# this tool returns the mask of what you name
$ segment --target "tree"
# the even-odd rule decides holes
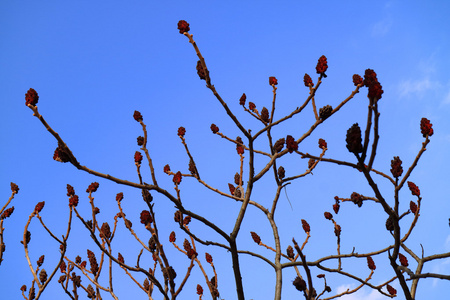
[[[190,152],[185,128],[180,127],[177,132],[187,156],[187,167],[183,170],[172,171],[168,164],[162,171],[172,178],[175,192],[171,192],[157,183],[162,172],[154,169],[143,115],[137,110],[132,117],[141,125],[143,134],[137,140],[142,152],[136,151],[134,156],[139,182],[132,182],[90,169],[80,164],[69,146],[44,119],[37,108],[39,96],[33,88],[26,93],[26,104],[59,143],[53,155],[56,161],[72,164],[78,169],[108,180],[139,189],[147,209],[140,211],[139,221],[152,236],[147,243],[134,232],[131,220],[120,206],[124,193],[118,193],[116,197],[118,209],[114,224],[98,221],[99,208],[94,204],[94,195],[100,184],[94,181],[87,189],[91,212],[88,218],[78,211],[79,196],[71,185],[67,186],[69,214],[67,231],[61,240],[45,223],[41,215],[45,202],[39,202],[29,217],[22,241],[33,277],[31,287],[23,287],[24,298],[39,298],[49,282],[60,272],[59,282],[68,296],[74,299],[84,290],[91,299],[107,292],[116,297],[111,287],[111,265],[118,265],[145,293],[161,293],[166,299],[176,298],[187,280],[194,265],[198,265],[205,277],[205,287],[214,299],[220,296],[220,271],[216,272],[211,255],[205,253],[205,260],[201,256],[200,245],[210,245],[225,249],[230,253],[238,299],[245,299],[239,257],[249,255],[271,266],[275,273],[275,299],[280,299],[282,287],[287,288],[282,269],[294,268],[298,276],[290,280],[306,299],[326,299],[335,296],[326,280],[328,274],[336,273],[361,283],[358,287],[337,296],[352,293],[367,285],[388,297],[398,294],[390,285],[394,280],[399,282],[406,299],[414,299],[418,282],[422,278],[432,277],[448,279],[446,275],[422,273],[423,264],[428,261],[448,257],[450,253],[421,257],[408,248],[406,242],[420,215],[421,203],[420,190],[409,178],[434,133],[430,121],[424,118],[419,122],[424,141],[416,157],[404,174],[401,159],[395,156],[391,162],[391,174],[373,169],[378,145],[379,101],[384,93],[374,70],[367,69],[363,78],[358,75],[353,76],[354,90],[333,109],[329,104],[317,109],[315,96],[326,77],[328,66],[326,56],[320,56],[316,69],[319,78],[315,81],[306,73],[303,83],[310,93],[301,105],[283,117],[275,118],[278,79],[269,77],[273,98],[271,109],[264,107],[259,110],[253,102],[247,102],[245,92],[238,102],[249,115],[260,123],[260,127],[252,130],[245,128],[212,85],[208,67],[189,30],[188,22],[180,21],[178,28],[189,40],[198,56],[197,73],[244,137],[233,138],[221,131],[217,125],[211,124],[211,132],[233,144],[240,164],[233,183],[229,183],[227,191],[209,184],[198,165],[199,158]],[[282,249],[276,218],[282,190],[289,184],[310,175],[321,164],[334,164],[353,169],[366,179],[373,195],[354,192],[349,196],[336,196],[332,208],[337,215],[344,202],[352,202],[359,207],[372,200],[386,212],[385,229],[393,234],[385,246],[365,253],[341,252],[341,227],[330,212],[324,212],[325,219],[332,222],[337,244],[337,254],[330,254],[316,260],[307,260],[305,254],[312,229],[305,218],[301,221],[306,235],[297,237],[305,240],[301,245],[293,238],[286,250]],[[326,157],[327,143],[323,138],[318,140],[318,147],[306,152],[298,149],[321,124],[333,116],[358,93],[367,87],[369,103],[364,132],[356,122],[347,130],[346,147],[354,156],[354,161],[344,161]],[[225,198],[236,202],[240,208],[230,235],[212,220],[196,213],[196,205],[188,207],[183,199],[193,196],[183,194],[183,185],[187,180],[191,180]],[[60,261],[44,270],[44,255],[35,263],[31,262],[28,251],[31,235],[27,229],[33,218],[37,218],[45,229],[61,246]],[[96,255],[90,248],[86,252],[90,265],[79,256],[73,258],[66,256],[73,213],[79,219],[98,247]],[[174,231],[169,237],[160,235],[158,214],[152,197],[156,193],[175,205],[174,220],[186,236],[182,247],[177,243]],[[251,209],[265,214],[272,230],[273,242],[264,242],[257,232],[245,233],[239,228]],[[126,227],[143,249],[134,259],[124,258],[112,242],[120,225]],[[274,135],[273,131],[292,118],[308,113],[314,114],[314,121],[302,135],[293,136],[288,133]],[[388,257],[394,277],[379,285],[372,284],[370,280],[376,269],[375,260]],[[253,189],[268,176],[276,186],[273,198],[269,205],[253,198]],[[171,258],[166,255],[167,239],[188,258],[189,263],[185,271],[170,264]],[[268,248],[263,256],[253,249],[241,249],[236,238],[246,234],[261,247]],[[344,271],[343,264],[354,257],[359,265],[367,265],[368,276]],[[290,168],[281,160],[290,156],[308,160],[302,173]],[[407,186],[415,199],[406,210],[401,210],[401,189]],[[201,231],[190,230],[191,222],[199,223],[215,232],[214,239],[208,242]],[[392,183],[394,191],[393,199],[383,195],[377,184],[380,178]],[[11,183],[12,195],[2,210],[2,221],[11,215],[13,208],[5,209],[19,190],[17,185]],[[144,252],[153,257],[155,263],[143,267],[141,261]],[[146,183],[141,173],[145,155],[150,173]],[[416,260],[418,266],[415,272],[411,271],[406,255]],[[142,283],[131,272],[143,273],[147,279]],[[317,267],[322,272],[315,279],[310,272]],[[267,138],[265,149],[259,142],[265,134]],[[105,284],[100,281],[100,275],[109,277]],[[203,267],[207,263],[211,266],[209,272]],[[203,287],[197,287],[201,299],[202,293]],[[266,253],[274,253],[276,258],[272,259]],[[332,260],[333,268],[324,265]],[[265,163],[255,157],[265,157]],[[127,261],[137,261],[136,267]],[[407,231],[404,235],[401,228]]]

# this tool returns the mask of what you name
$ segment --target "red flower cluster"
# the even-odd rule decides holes
[[[375,270],[376,268],[376,266],[373,260],[369,255],[367,258],[367,260],[368,266],[370,270]]]
[[[186,216],[183,221],[183,225],[188,225],[191,221],[191,216]]]
[[[196,66],[197,74],[199,75],[200,79],[205,80],[206,80],[206,74],[205,70],[204,70],[200,60],[199,59]]]
[[[121,200],[122,202],[124,195],[123,197],[123,192],[121,192],[117,194],[116,197],[116,201],[120,202]]]
[[[424,118],[422,118],[420,124],[421,133],[423,134],[423,137],[430,136],[432,136],[434,132],[432,126],[432,125],[428,119]]]
[[[277,79],[274,77],[269,77],[269,83],[272,87],[272,85],[277,85],[278,83]]]
[[[11,189],[11,191],[15,194],[17,194],[19,190],[19,189],[18,185],[12,182],[10,183]]]
[[[98,182],[94,182],[90,184],[86,191],[87,193],[92,192],[96,192],[99,186],[99,183]]]
[[[328,67],[327,63],[327,59],[323,54],[319,59],[317,64],[316,67],[316,71],[317,73],[322,75],[324,77],[328,77],[325,75],[325,71],[326,73]]]
[[[397,178],[401,176],[403,171],[402,164],[402,162],[398,156],[395,156],[391,162],[391,170],[390,170],[392,174],[395,178]]]
[[[399,259],[402,266],[407,267],[409,265],[408,262],[407,258],[403,255],[400,252],[399,255]]]
[[[292,246],[289,245],[286,250],[287,256],[292,259],[295,257],[294,251]]]
[[[34,89],[30,88],[25,95],[26,102],[26,106],[30,105],[35,106],[38,102],[39,97],[37,93]]]
[[[363,151],[362,144],[361,130],[358,124],[359,123],[354,123],[351,128],[347,130],[346,141],[347,145],[346,146],[349,151],[350,152],[355,154],[360,153]]]
[[[388,284],[387,283],[387,287],[386,285],[388,291],[390,295],[394,295],[393,296],[397,294],[397,293],[396,289],[391,286]]]
[[[109,224],[106,222],[104,222],[101,227],[100,233],[101,231],[101,237],[108,239],[112,238],[111,237],[111,233]]]
[[[319,148],[321,149],[325,149],[327,148],[327,144],[325,140],[320,138],[318,142]]]
[[[324,215],[327,220],[331,220],[333,217],[331,213],[329,212],[325,212]]]
[[[363,80],[361,76],[357,74],[354,74],[352,78],[353,80],[354,85],[357,86],[363,83]]]
[[[333,209],[336,214],[338,214],[338,212],[340,208],[340,206],[338,202],[337,201],[334,205],[333,203]]]
[[[14,206],[11,207],[3,211],[2,215],[0,216],[0,220],[2,220],[11,216],[11,215],[14,211]]]
[[[354,191],[351,195],[351,201],[355,204],[359,206],[357,207],[361,207],[363,203],[363,200],[361,195],[355,192]]]
[[[307,287],[306,283],[303,279],[298,276],[294,279],[293,284],[298,291],[305,291]]]
[[[178,136],[184,137],[185,133],[186,133],[186,129],[183,127],[179,127],[177,132]]]
[[[286,140],[286,146],[290,154],[291,153],[295,151],[298,150],[298,144],[295,140],[291,135],[287,135]]]
[[[211,124],[210,130],[211,129],[214,135],[215,134],[218,132],[219,132],[219,126],[218,128],[215,124]]]
[[[167,164],[166,164],[163,169],[164,173],[166,173],[166,174],[170,172],[171,170],[169,165]]]
[[[415,203],[416,202],[410,201],[410,211],[414,214],[416,214],[418,207]]]
[[[140,136],[138,137],[137,138],[137,142],[138,146],[142,146],[144,143],[144,137]]]
[[[91,268],[90,269],[94,276],[97,274],[98,270],[98,264],[94,253],[88,249],[87,248],[87,253],[89,260]]]
[[[364,77],[364,85],[369,88],[368,96],[369,98],[373,98],[376,100],[381,99],[381,95],[383,94],[382,86],[381,85],[378,81],[376,73],[371,69],[366,69]]]
[[[138,122],[143,120],[143,118],[140,112],[136,110],[135,111],[133,115],[133,117],[137,122],[138,120]]]
[[[212,257],[209,253],[205,253],[205,257],[206,261],[210,264],[213,262],[213,258]]]
[[[79,199],[77,195],[72,195],[69,199],[69,207],[76,207],[78,205],[79,201]]]
[[[54,153],[53,158],[56,162],[57,161],[65,163],[70,161],[70,158],[64,147],[60,146],[59,146],[55,149]]]
[[[197,294],[199,295],[203,295],[203,287],[202,289],[201,285],[197,284],[196,290],[197,288]]]
[[[246,101],[246,95],[244,92],[243,95],[240,97],[239,102],[240,105],[244,106]]]
[[[250,232],[251,234],[251,236],[254,242],[259,245],[261,243],[261,239],[260,239],[259,235],[254,232]]]
[[[230,195],[234,195],[235,189],[235,188],[230,182],[228,185],[230,193],[232,194]]]
[[[302,227],[305,232],[306,233],[310,232],[310,226],[306,220],[302,219],[301,221],[302,223]]]
[[[334,232],[337,237],[340,236],[341,232],[341,226],[337,224],[335,224],[335,227]]]
[[[75,195],[75,193],[74,189],[71,185],[67,184],[67,196],[70,196],[68,197]]]
[[[124,259],[120,252],[118,254],[118,261],[123,264],[124,264]]]
[[[276,153],[281,152],[283,148],[285,143],[285,139],[284,138],[280,138],[282,139],[277,140],[275,144],[274,145],[274,149]]]
[[[143,157],[139,151],[136,151],[134,157],[135,162],[139,164],[141,164]]]
[[[143,210],[140,215],[140,223],[146,225],[154,221],[149,211],[145,210]]]
[[[244,148],[241,144],[237,144],[236,147],[237,153],[240,155],[244,154]]]
[[[332,106],[328,105],[325,106],[319,109],[319,115],[320,119],[325,120],[330,116],[331,116],[332,110]]]
[[[176,184],[180,184],[182,179],[182,175],[180,171],[179,171],[174,175],[173,180],[173,182]]]
[[[263,122],[268,123],[269,121],[269,112],[267,108],[265,107],[263,107],[261,111],[261,118]]]
[[[418,187],[412,182],[408,181],[407,183],[410,190],[412,194],[412,195],[419,196],[420,196],[420,191]]]
[[[35,207],[35,210],[34,211],[36,214],[41,212],[41,211],[43,208],[45,204],[45,201],[41,201],[43,202],[39,202]]]
[[[254,112],[256,108],[256,106],[253,102],[249,102],[249,110],[253,111]]]
[[[172,231],[169,236],[169,242],[174,243],[176,240],[176,236],[174,231]]]
[[[313,84],[311,77],[307,74],[305,73],[303,81],[304,81],[304,85],[307,87],[312,87],[314,86],[314,82]]]
[[[189,23],[188,23],[184,20],[180,20],[178,23],[178,29],[180,34],[184,34],[184,33],[189,31],[190,30]]]

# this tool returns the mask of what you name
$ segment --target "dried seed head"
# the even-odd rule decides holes
[[[149,211],[145,210],[143,210],[140,215],[140,222],[145,225],[149,224],[149,223],[153,222],[153,219]]]
[[[234,195],[235,189],[235,187],[230,183],[228,184],[229,190],[231,195]]]
[[[172,231],[169,236],[169,242],[174,243],[176,240],[176,235],[174,231]]]
[[[111,237],[111,233],[109,224],[106,222],[104,222],[101,227],[101,237],[103,237],[107,239],[110,239]]]
[[[53,158],[56,162],[57,161],[65,163],[70,161],[70,157],[66,149],[62,146],[58,146],[55,150],[54,153]]]
[[[337,224],[335,224],[335,226],[334,230],[335,234],[337,237],[340,236],[341,232],[341,226]]]
[[[285,142],[285,138],[280,138],[282,139],[277,140],[274,145],[274,147],[273,147],[276,153],[281,152],[284,146]]]
[[[321,149],[325,149],[327,148],[327,144],[325,140],[320,138],[318,142],[319,148]]]
[[[168,174],[171,170],[169,165],[167,164],[166,164],[163,169],[164,173]]]
[[[363,200],[361,195],[355,192],[354,191],[351,195],[351,201],[355,204],[359,206],[357,207],[361,207],[363,203]]]
[[[287,248],[286,253],[287,251],[287,256],[292,259],[295,257],[293,247],[289,245]]]
[[[2,215],[0,216],[0,220],[2,220],[7,218],[11,216],[11,215],[14,211],[14,206],[11,207],[3,211]]]
[[[67,266],[64,260],[62,261],[61,262],[61,263],[59,267],[61,272],[61,273],[65,273],[66,271]]]
[[[241,144],[237,144],[236,146],[236,150],[239,155],[245,154],[244,153],[244,148]]]
[[[98,264],[94,253],[88,249],[87,252],[88,257],[89,259],[90,265],[90,269],[94,276],[97,274],[98,270]]]
[[[197,294],[199,295],[203,295],[203,287],[202,289],[201,285],[197,284],[196,291],[197,289]]]
[[[352,127],[347,131],[346,140],[346,146],[349,151],[350,152],[355,154],[360,153],[363,151],[362,143],[361,130],[358,124],[359,123],[356,123],[352,125]]]
[[[277,174],[278,172],[278,176],[281,180],[282,179],[285,177],[285,170],[281,165],[278,169]]]
[[[298,144],[295,140],[291,135],[287,135],[286,140],[286,146],[290,154],[291,153],[295,151],[298,150]]]
[[[79,197],[76,195],[74,195],[70,197],[69,200],[69,207],[76,207],[78,205],[79,201]]]
[[[199,76],[201,80],[206,80],[206,75],[205,70],[204,70],[200,60],[198,60],[196,68],[198,76]]]
[[[40,256],[40,257],[37,262],[37,264],[39,267],[42,266],[42,265],[44,262],[45,255],[44,255]]]
[[[331,220],[333,217],[331,213],[329,212],[325,212],[324,215],[327,220]]]
[[[180,171],[179,171],[174,175],[173,180],[173,182],[176,184],[180,184],[182,179],[182,175]]]
[[[335,203],[333,206],[333,209],[336,214],[338,214],[338,212],[340,208],[340,207],[339,203]]]
[[[236,185],[240,185],[240,179],[241,181],[240,174],[236,172],[234,177],[234,181]]]
[[[74,189],[71,185],[67,184],[67,196],[70,196],[68,197],[75,195],[75,193]]]
[[[306,283],[303,279],[298,276],[294,279],[293,284],[298,291],[302,291],[301,292],[306,290]]]
[[[44,284],[47,280],[47,274],[45,270],[46,269],[42,269],[39,274],[39,278],[41,283]]]
[[[389,294],[393,296],[397,294],[397,293],[396,289],[391,286],[388,284],[386,286],[389,293]]]
[[[184,137],[185,133],[186,133],[186,129],[183,127],[179,127],[177,132],[178,136],[183,137]]]
[[[183,216],[181,212],[182,211],[177,210],[174,215],[174,221],[178,223],[180,223],[183,218]]]
[[[319,115],[320,119],[325,120],[330,116],[331,116],[332,110],[333,110],[332,106],[328,105],[325,106],[319,109]]]
[[[315,163],[317,161],[315,159],[311,158],[310,158],[308,162],[308,169],[311,169]]]
[[[205,253],[205,257],[206,261],[210,264],[213,262],[213,258],[212,257],[209,253]]]
[[[385,225],[387,230],[389,231],[393,231],[394,229],[394,221],[392,217],[390,215],[386,221]]]
[[[256,108],[256,106],[253,102],[249,102],[249,110],[253,111],[254,112]]]
[[[265,107],[264,106],[261,110],[261,118],[263,122],[268,123],[269,121],[269,112],[267,108]]]
[[[123,197],[123,192],[119,192],[116,196],[116,201],[121,202],[122,201],[124,196]]]
[[[183,220],[183,225],[187,225],[186,226],[191,222],[191,216],[186,216]]]

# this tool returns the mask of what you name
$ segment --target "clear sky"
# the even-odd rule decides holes
[[[261,125],[244,112],[238,101],[243,92],[259,108],[271,106],[272,90],[268,83],[268,76],[276,76],[279,83],[275,118],[283,116],[302,103],[309,93],[302,80],[306,72],[316,81],[315,67],[319,56],[327,55],[329,69],[316,98],[319,107],[338,104],[353,91],[352,74],[363,75],[366,68],[374,69],[384,90],[380,105],[380,142],[374,167],[388,174],[392,156],[400,156],[406,170],[424,142],[418,125],[422,117],[430,118],[435,132],[427,149],[410,179],[419,186],[423,197],[421,216],[408,245],[420,254],[421,243],[426,255],[450,251],[449,203],[450,89],[450,23],[448,19],[449,1],[131,1],[0,1],[0,137],[2,141],[0,176],[0,208],[10,195],[10,181],[17,183],[21,190],[13,201],[15,212],[5,223],[6,252],[0,270],[0,288],[3,299],[19,299],[22,284],[30,285],[31,277],[20,240],[27,219],[37,202],[46,201],[41,216],[58,237],[64,234],[68,216],[67,184],[71,184],[80,197],[80,209],[88,219],[87,185],[96,180],[101,184],[95,202],[101,208],[100,222],[111,222],[117,211],[115,196],[119,191],[125,194],[123,205],[142,235],[146,235],[138,219],[140,211],[145,208],[138,191],[78,171],[71,165],[55,162],[52,158],[57,143],[25,105],[24,94],[31,87],[39,93],[39,111],[68,144],[82,165],[128,180],[138,181],[132,156],[138,148],[135,138],[143,133],[132,117],[134,110],[141,111],[149,132],[149,147],[161,185],[173,193],[171,179],[161,171],[166,163],[187,174],[188,159],[176,133],[179,126],[187,128],[186,139],[205,180],[224,191],[240,165],[233,145],[211,134],[210,123],[216,123],[221,131],[234,138],[239,133],[215,98],[196,74],[197,57],[187,38],[178,33],[177,22],[182,19],[190,23],[191,31],[206,60],[214,86],[245,126],[256,131]],[[308,260],[335,253],[336,243],[331,223],[323,218],[323,211],[331,211],[334,196],[347,197],[354,191],[371,195],[362,175],[351,169],[322,163],[311,175],[288,186],[286,192],[293,209],[284,195],[280,200],[278,221],[284,250],[294,236],[298,242],[305,239],[300,220],[305,218],[310,223],[312,236],[305,250]],[[345,202],[335,219],[342,227],[342,251],[349,253],[354,246],[361,253],[390,244],[391,238],[384,228],[385,217],[379,205],[367,202],[360,208]],[[328,143],[327,157],[355,162],[345,147],[345,132],[355,121],[364,124],[367,110],[366,89],[323,125],[300,147],[301,151],[318,154],[317,139],[324,138]],[[191,180],[183,179],[181,186],[185,206],[207,216],[230,233],[238,206],[233,202],[205,191]],[[273,275],[267,265],[253,258],[244,257],[242,263],[247,299],[269,299],[273,297]],[[272,257],[272,253],[251,242],[249,231],[256,231],[268,245],[273,245],[267,220],[258,212],[252,211],[247,216],[238,240],[239,246]],[[46,253],[45,270],[50,271],[60,248],[34,219],[30,228],[32,235],[30,249],[32,263]],[[229,255],[223,251],[199,247],[200,258],[205,251],[213,254],[218,274],[221,297],[228,300],[235,298]],[[180,245],[185,238],[173,221],[173,205],[155,194],[155,206],[162,237],[175,230]],[[67,255],[73,259],[77,254],[86,259],[86,248],[95,249],[78,220],[74,220]],[[309,110],[274,132],[275,137],[300,136],[311,123],[313,110]],[[448,294],[448,282],[429,279],[420,281],[418,299],[436,299]],[[122,228],[113,251],[127,254],[125,260],[134,261],[140,249]],[[144,294],[127,289],[133,284],[117,269],[115,288],[121,299],[144,299]],[[267,188],[274,182],[267,180],[255,188],[255,199],[269,206],[273,191]],[[284,300],[300,295],[290,283],[296,277],[291,269],[284,272]],[[196,266],[182,299],[194,298],[196,283],[205,284]],[[329,276],[328,282],[334,292],[357,286],[355,282]],[[423,271],[450,274],[449,259],[430,263]],[[388,257],[377,256],[374,285],[393,276],[383,271],[382,266]],[[288,172],[295,174],[306,169],[306,161],[290,157],[285,166]],[[345,262],[344,269],[368,276],[365,260]],[[43,299],[59,299],[65,297],[57,284],[60,271]],[[378,293],[365,290],[343,299],[381,299]],[[188,264],[187,257],[173,250],[167,239],[165,249],[169,249],[175,264]],[[392,204],[393,186],[377,176],[378,184]],[[191,228],[207,239],[218,238],[200,225],[192,224]],[[401,207],[407,211],[411,195],[405,188],[402,192]],[[143,181],[152,182],[146,169]],[[267,151],[267,145],[262,142],[257,145]],[[181,266],[177,272],[180,278],[184,272]],[[409,256],[412,267],[417,266]]]

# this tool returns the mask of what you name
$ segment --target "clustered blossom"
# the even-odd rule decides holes
[[[166,164],[163,169],[163,172],[167,174],[171,171],[170,166],[167,164]]]
[[[384,92],[381,85],[378,81],[376,73],[371,69],[366,69],[364,77],[364,85],[369,88],[368,95],[369,98],[372,98],[376,100],[381,99],[382,96],[381,96]]]
[[[323,54],[319,59],[317,64],[316,67],[316,71],[317,73],[322,75],[323,77],[327,77],[325,73],[326,72],[328,67],[327,63],[327,59]]]
[[[254,112],[256,108],[256,106],[253,102],[249,102],[249,110],[253,111]]]
[[[376,268],[376,266],[373,260],[369,255],[367,258],[367,260],[368,266],[370,270],[375,270]]]
[[[11,189],[11,191],[15,194],[17,194],[19,190],[19,189],[18,185],[12,182],[10,183]]]
[[[235,189],[235,187],[230,183],[228,184],[229,190],[231,195],[234,195]]]
[[[183,127],[179,127],[177,133],[178,136],[184,137],[185,133],[186,133],[186,129]]]
[[[239,100],[239,104],[243,106],[245,105],[246,99],[246,95],[247,94],[243,93]]]
[[[245,154],[244,153],[244,149],[243,145],[238,143],[236,146],[236,150],[239,155]]]
[[[335,226],[334,231],[336,236],[339,237],[341,233],[341,226],[337,224],[335,224]]]
[[[408,262],[407,258],[403,255],[400,252],[399,255],[399,259],[402,266],[407,267],[409,265]]]
[[[203,295],[203,287],[202,289],[201,285],[197,284],[196,291],[197,289],[197,294],[199,295]]]
[[[206,261],[210,264],[213,262],[213,258],[212,257],[209,253],[205,253],[205,257]]]
[[[71,197],[70,195],[69,202],[69,207],[76,207],[78,205],[79,201],[79,199],[77,195],[72,195]]]
[[[306,282],[301,278],[298,276],[294,279],[293,284],[298,291],[305,291],[307,286],[306,287]]]
[[[45,255],[44,255],[40,256],[40,257],[37,262],[37,264],[39,267],[42,266],[42,265],[44,262]]]
[[[403,171],[402,164],[402,162],[398,156],[395,156],[391,162],[391,170],[390,170],[392,174],[395,178],[397,178],[401,176]]]
[[[387,283],[387,287],[386,285],[388,291],[390,295],[394,295],[393,296],[397,294],[397,293],[396,289],[391,286],[388,284]]]
[[[326,212],[325,211],[324,216],[327,220],[331,220],[333,217],[331,213],[330,212]]]
[[[140,164],[141,164],[143,158],[142,154],[138,151],[136,151],[134,157],[135,163]]]
[[[287,248],[286,252],[288,257],[292,259],[295,257],[294,251],[292,246],[289,245]]]
[[[362,143],[361,130],[358,124],[359,123],[356,123],[352,125],[352,127],[347,131],[346,140],[346,146],[349,151],[350,152],[355,154],[360,153],[363,151]]]
[[[336,214],[338,214],[340,207],[339,202],[335,202],[337,203],[333,204],[333,209]]]
[[[177,25],[178,25],[178,29],[180,34],[183,34],[189,31],[190,30],[189,23],[188,23],[184,20],[180,20]]]
[[[261,111],[261,118],[263,122],[268,123],[269,121],[269,112],[267,108],[265,107],[263,107]]]
[[[43,202],[39,202],[35,207],[35,208],[34,212],[37,214],[40,213],[43,208],[45,204],[45,201],[41,201]]]
[[[87,252],[87,253],[89,260],[91,268],[90,269],[94,276],[97,274],[98,270],[98,264],[94,253],[88,249]]]
[[[98,182],[94,182],[90,184],[86,191],[87,193],[92,192],[96,192],[99,186],[99,183]]]
[[[327,144],[325,140],[321,138],[320,138],[318,142],[318,145],[320,149],[325,149],[327,148]]]
[[[412,195],[419,196],[420,196],[420,191],[418,187],[412,182],[408,181],[407,183],[410,190],[412,194]]]
[[[333,110],[332,106],[328,105],[325,106],[319,109],[319,115],[320,119],[325,120],[330,116],[331,116],[332,110]]]
[[[101,231],[100,229],[101,235],[99,236],[107,239],[110,239],[111,237],[111,233],[109,224],[106,222],[104,222],[101,227]]]
[[[200,60],[198,60],[196,67],[197,73],[200,78],[200,79],[205,80],[206,80],[206,73],[202,65]]]
[[[2,215],[0,216],[0,220],[2,220],[7,218],[11,216],[11,215],[14,211],[14,206],[11,207],[3,211]]]
[[[394,226],[394,221],[392,217],[393,216],[389,216],[387,220],[386,221],[385,226],[388,231],[393,231],[395,227]]]
[[[420,124],[421,133],[423,134],[423,137],[430,136],[432,136],[434,132],[432,125],[428,119],[424,118],[422,118]]]
[[[68,197],[75,195],[75,193],[74,189],[71,185],[67,184],[67,196],[70,196]]]
[[[54,153],[53,158],[56,162],[57,161],[65,163],[70,161],[70,158],[64,146],[59,146],[55,149]]]
[[[355,204],[359,206],[357,207],[361,207],[363,203],[363,200],[361,195],[355,192],[354,191],[351,195],[351,201]]]
[[[35,106],[38,102],[39,97],[37,93],[34,89],[30,88],[25,95],[26,102],[26,106],[30,105]]]
[[[215,134],[218,132],[219,132],[219,126],[218,128],[215,124],[211,124],[211,127],[210,128],[214,135]]]
[[[133,118],[138,122],[139,122],[143,120],[143,118],[140,112],[136,110],[135,111],[133,115]]]
[[[280,138],[282,139],[277,140],[274,145],[274,147],[273,147],[276,153],[281,152],[283,148],[285,143],[285,139],[284,138]]]
[[[180,184],[182,179],[182,175],[180,171],[179,171],[174,175],[173,180],[173,182],[176,184]]]
[[[416,214],[418,207],[415,203],[416,202],[410,201],[410,211],[414,214]]]
[[[290,154],[291,153],[295,151],[298,150],[298,144],[295,140],[291,135],[287,135],[286,140],[286,146]]]
[[[261,240],[258,234],[254,232],[250,232],[251,234],[251,236],[254,242],[259,245],[261,242]]]
[[[352,78],[353,80],[354,85],[357,86],[363,83],[363,80],[361,76],[357,74],[354,74]]]
[[[302,223],[302,227],[305,232],[306,233],[310,232],[310,226],[306,220],[302,219],[301,221]]]
[[[138,146],[143,146],[144,144],[144,137],[140,136],[138,137],[137,138],[137,142]]]
[[[118,256],[118,261],[123,264],[124,264],[124,259],[121,253],[119,251]]]
[[[145,210],[143,210],[140,215],[140,222],[145,225],[146,225],[152,222],[153,220],[153,219],[149,211]]]
[[[185,239],[183,245],[184,248],[189,259],[192,259],[198,256],[198,253],[193,249],[191,245],[187,239]]]
[[[174,231],[172,231],[169,236],[169,242],[174,243],[176,240],[176,235]]]
[[[313,84],[311,77],[307,74],[305,73],[303,80],[304,81],[304,85],[307,87],[312,87],[314,86],[314,82]]]
[[[186,216],[183,220],[183,225],[187,226],[191,221],[191,216]]]
[[[123,197],[123,192],[119,192],[116,196],[116,201],[121,202],[122,201],[124,196]]]
[[[46,269],[42,269],[40,272],[39,277],[41,283],[44,284],[47,280],[48,276],[45,270]]]
[[[269,83],[272,87],[272,85],[277,85],[278,83],[277,79],[274,77],[269,77]]]

